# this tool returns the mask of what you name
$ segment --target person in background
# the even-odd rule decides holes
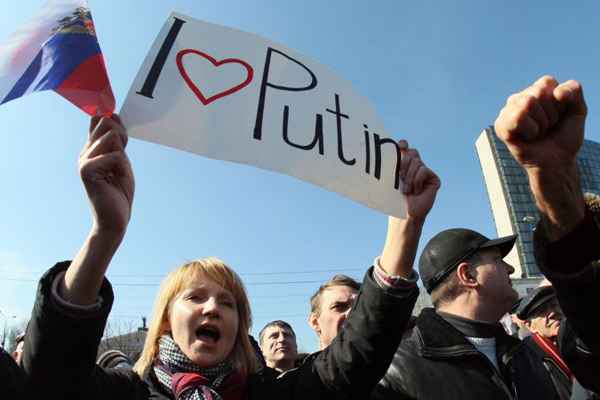
[[[311,311],[309,317],[309,324],[319,338],[319,349],[322,350],[326,348],[337,335],[352,308],[357,295],[360,289],[360,284],[352,278],[342,274],[337,274],[318,288],[318,290],[311,296],[310,301]]]
[[[298,356],[296,337],[295,333],[291,326],[286,322],[281,320],[276,320],[270,322],[263,327],[259,334],[259,341],[261,350],[267,366],[275,370],[279,373],[285,372],[295,367],[295,363]]]
[[[558,335],[561,322],[564,317],[556,296],[556,292],[552,286],[546,285],[537,287],[530,292],[520,301],[519,306],[515,311],[516,317],[523,321],[528,330],[536,337],[542,337],[550,342],[555,346],[558,342]]]
[[[550,378],[558,391],[563,393],[562,398],[579,399],[591,399],[596,398],[593,393],[584,389],[577,381],[563,359],[558,348],[560,326],[564,317],[554,289],[549,282],[544,282],[522,299],[516,312],[517,317],[522,321],[531,334],[523,340],[523,344],[530,347],[538,356],[540,361],[545,366]]]
[[[15,341],[15,348],[11,354],[17,364],[20,365],[21,363],[22,354],[24,345],[25,332],[23,332],[16,336]]]
[[[561,393],[560,398],[569,398],[572,391],[573,375],[569,368],[564,361],[558,349],[558,337],[563,316],[555,291],[552,286],[545,285],[535,288],[522,299],[516,312],[516,316],[522,321],[531,334],[523,340],[523,344],[531,349],[538,357],[538,362],[544,365],[550,378],[554,385],[557,392]]]

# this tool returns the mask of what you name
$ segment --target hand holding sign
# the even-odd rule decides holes
[[[401,150],[402,158],[400,173],[404,184],[403,189],[406,196],[406,219],[401,219],[390,216],[388,222],[388,228],[385,245],[379,261],[381,267],[390,275],[409,279],[413,278],[412,271],[419,240],[425,220],[433,205],[441,182],[437,175],[423,163],[417,150],[410,147],[405,140],[401,140],[398,144]]]
[[[427,167],[421,159],[418,151],[413,148],[409,148],[407,141],[402,140],[398,143],[401,150],[402,157],[400,173],[403,183],[403,191],[406,196],[406,209],[407,217],[422,220],[424,220],[431,209],[435,200],[437,192],[441,186],[441,182],[439,178],[432,170]]]

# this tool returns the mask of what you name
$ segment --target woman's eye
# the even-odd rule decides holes
[[[227,297],[220,299],[220,303],[225,306],[229,308],[234,308],[236,307],[236,303],[234,300]]]

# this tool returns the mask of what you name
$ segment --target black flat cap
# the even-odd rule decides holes
[[[551,286],[541,286],[533,290],[524,297],[517,308],[515,313],[520,320],[528,320],[538,309],[556,298],[556,294],[555,289]]]
[[[433,289],[447,277],[460,263],[480,250],[488,248],[497,248],[501,251],[502,257],[505,257],[510,251],[514,245],[517,235],[513,235],[499,238],[492,240],[477,232],[472,230],[460,228],[455,228],[443,231],[434,236],[426,245],[419,259],[419,274],[428,293],[431,293]]]

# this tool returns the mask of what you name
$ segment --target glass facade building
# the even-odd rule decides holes
[[[529,188],[527,176],[523,170],[512,156],[507,148],[496,136],[491,126],[483,131],[477,141],[476,146],[484,174],[497,229],[501,233],[499,222],[509,220],[511,225],[508,230],[518,234],[518,239],[516,245],[521,278],[530,278],[539,277],[540,273],[535,261],[533,253],[532,234],[539,217],[532,194]],[[590,192],[600,195],[600,143],[586,140],[583,145],[578,155],[577,160],[583,193]],[[488,181],[493,179],[497,179],[496,187],[500,187],[502,192],[492,190],[494,183]],[[507,218],[497,215],[500,209],[509,214]],[[493,204],[502,200],[506,206],[498,207]],[[491,155],[494,161],[482,159]],[[497,171],[485,171],[493,168]],[[503,231],[507,231],[507,226]]]

